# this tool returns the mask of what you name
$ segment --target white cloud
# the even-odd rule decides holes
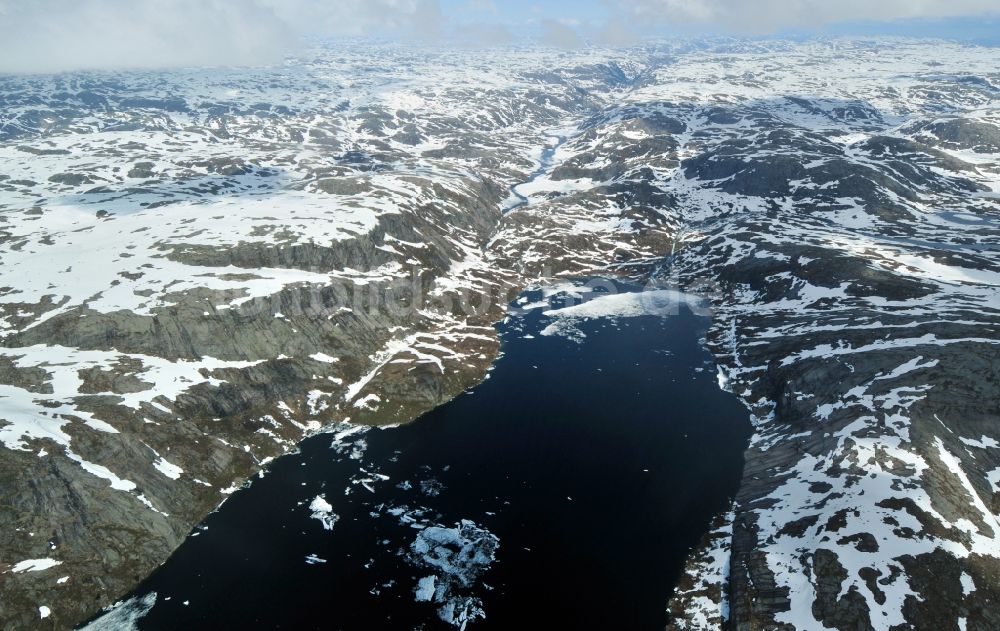
[[[413,34],[422,39],[435,40],[441,37],[443,30],[443,25],[444,19],[439,0],[419,0],[412,16],[412,20]]]
[[[639,40],[639,36],[635,29],[630,27],[625,21],[619,18],[613,18],[602,25],[596,32],[596,42],[601,45],[611,47],[625,47],[633,45]]]
[[[719,31],[759,34],[790,28],[815,27],[846,21],[960,17],[1000,11],[997,0],[581,0],[579,5],[537,3],[516,8],[496,0],[0,0],[0,72],[45,72],[97,68],[139,68],[204,65],[255,65],[280,62],[302,34],[329,36],[375,36],[429,40],[448,39],[478,46],[504,43],[535,36],[544,43],[567,48],[582,46],[581,38],[607,45],[626,45],[639,35],[676,31],[694,33]]]
[[[292,31],[266,7],[253,1],[225,0],[0,0],[0,72],[46,72],[98,68],[139,68],[199,65],[249,65],[280,61],[285,52],[295,41]]]
[[[294,28],[296,32],[332,36],[356,36],[394,34],[406,33],[413,27],[415,15],[422,11],[432,11],[438,2],[411,0],[254,0],[272,9],[277,16]]]
[[[509,44],[515,40],[515,36],[506,25],[481,22],[463,24],[457,35],[458,42],[468,47],[477,48],[499,46]]]
[[[997,0],[725,0],[611,0],[610,4],[630,14],[632,18],[642,23],[654,22],[683,29],[717,28],[731,32],[761,34],[788,28],[817,27],[840,22],[857,21],[885,21],[914,18],[948,18],[1000,12]]]
[[[538,40],[547,45],[562,48],[575,48],[580,47],[583,43],[579,35],[574,28],[556,20],[546,19],[541,21],[541,31]]]
[[[438,0],[0,0],[0,73],[51,72],[105,68],[145,68],[214,65],[256,65],[280,62],[298,44],[298,35],[355,36],[371,35],[436,39],[441,36],[445,20]]]
[[[500,12],[493,0],[469,0],[465,4],[460,7],[459,11],[466,13],[484,13],[496,15]]]

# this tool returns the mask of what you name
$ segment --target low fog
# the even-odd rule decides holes
[[[571,48],[593,43],[616,46],[631,43],[644,36],[672,34],[764,34],[799,28],[815,29],[837,23],[977,16],[997,11],[996,0],[773,0],[558,0],[531,2],[524,0],[155,0],[0,0],[0,73],[41,73],[88,69],[173,67],[213,65],[257,65],[277,63],[296,48],[303,34],[337,37],[371,36],[420,41],[445,41],[468,45],[499,45],[529,39],[555,47]]]

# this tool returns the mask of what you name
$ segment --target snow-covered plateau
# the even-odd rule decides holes
[[[652,287],[652,302],[614,296],[553,313],[564,327],[594,314],[711,301],[709,342],[723,386],[744,401],[754,425],[740,492],[693,552],[669,607],[674,629],[996,629],[1000,619],[1000,49],[937,41],[835,39],[809,42],[720,40],[652,44],[631,48],[450,50],[357,42],[319,45],[278,67],[0,76],[0,541],[0,618],[5,628],[73,627],[114,603],[169,556],[200,520],[264,466],[311,433],[409,421],[481,381],[499,350],[494,324],[521,287],[564,277],[622,276]],[[497,542],[470,522],[421,530],[411,550],[423,573],[413,597],[440,604],[442,619],[475,625],[478,605],[451,598],[466,574],[492,562]],[[318,495],[308,507],[323,528],[335,527],[334,502]],[[462,564],[439,552],[457,541]]]

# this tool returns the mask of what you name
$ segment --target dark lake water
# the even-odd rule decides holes
[[[455,629],[470,617],[469,628],[663,629],[666,603],[690,550],[737,489],[750,428],[746,409],[720,388],[709,355],[699,343],[709,322],[683,307],[673,316],[604,317],[573,321],[577,338],[539,334],[554,321],[535,308],[500,325],[504,351],[485,383],[406,426],[341,435],[318,435],[303,442],[300,453],[273,461],[266,474],[232,496],[134,594],[154,604],[137,623],[140,629],[282,628],[287,629]],[[542,296],[535,291],[523,297],[532,303]],[[133,602],[132,616],[146,610]]]

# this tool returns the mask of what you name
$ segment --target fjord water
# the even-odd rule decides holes
[[[442,604],[414,600],[418,580],[436,571],[414,560],[413,542],[427,522],[449,528],[466,519],[500,539],[494,562],[468,585],[455,584],[456,592],[479,600],[486,617],[469,623],[469,629],[556,628],[593,629],[662,629],[666,621],[666,603],[690,550],[707,529],[711,517],[725,510],[738,485],[749,428],[748,414],[733,396],[720,390],[708,353],[699,342],[709,321],[682,307],[677,315],[590,319],[574,323],[585,338],[538,335],[551,321],[538,309],[502,323],[503,353],[485,383],[406,426],[357,434],[345,441],[321,434],[303,442],[301,452],[272,462],[266,474],[230,497],[135,594],[157,593],[156,605],[137,623],[143,629],[285,628],[374,629],[452,629],[438,618]],[[329,530],[311,514],[310,502],[320,494],[339,517]]]

